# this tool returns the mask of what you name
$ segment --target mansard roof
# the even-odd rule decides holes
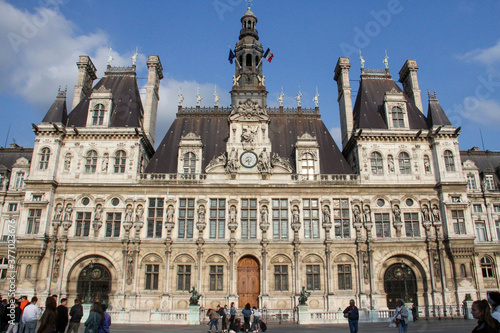
[[[398,85],[386,71],[377,71],[370,74],[367,69],[361,76],[360,84],[356,100],[353,111],[354,128],[379,129],[388,129],[384,108],[384,99],[385,93],[394,89],[399,93],[403,93],[406,100],[409,124],[409,129],[428,129],[427,125],[426,118],[409,97],[405,95]]]
[[[146,169],[146,173],[177,173],[178,147],[181,137],[191,132],[201,137],[203,145],[203,153],[202,168],[203,172],[214,156],[226,152],[226,146],[229,136],[229,125],[228,118],[231,110],[226,108],[219,111],[209,109],[204,112],[187,112],[179,111],[176,118],[155,153]],[[274,109],[275,113],[267,111],[270,118],[269,135],[272,145],[272,153],[276,153],[281,157],[289,158],[293,166],[295,161],[294,148],[298,137],[308,133],[317,139],[319,146],[320,174],[353,174],[352,170],[334,141],[330,133],[317,112],[300,112],[296,109],[284,109],[289,112],[279,112],[279,109]]]
[[[42,123],[61,123],[66,125],[68,118],[66,103],[66,91],[59,90],[58,94],[55,100],[42,121]]]
[[[9,148],[0,147],[0,169],[4,168],[11,169],[18,159],[23,157],[30,161],[31,161],[33,152],[33,148],[26,148],[20,147],[14,144]]]
[[[109,127],[140,127],[144,113],[136,78],[134,67],[109,67],[105,75],[93,88],[91,93],[101,88],[104,88],[111,91],[113,98],[113,108],[110,120]],[[82,99],[79,104],[75,107],[69,115],[68,126],[85,127],[87,122],[87,117],[89,114],[89,107],[90,95]]]
[[[465,151],[460,151],[461,162],[464,163],[468,160],[473,161],[477,167],[480,174],[484,172],[494,173],[495,182],[497,183],[497,188],[500,183],[500,151],[480,151],[476,148]]]
[[[429,101],[427,117],[427,123],[429,128],[432,128],[434,126],[452,126],[452,125],[441,106],[437,98],[435,93],[433,94],[429,94]]]

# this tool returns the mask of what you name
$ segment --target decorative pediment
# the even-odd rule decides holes
[[[273,153],[271,163],[273,167],[280,167],[291,173],[293,173],[294,169],[288,158],[280,157],[277,153]]]
[[[473,169],[477,170],[478,169],[474,161],[470,160],[466,160],[463,164],[463,169]]]
[[[18,158],[13,166],[13,167],[17,168],[24,167],[29,167],[30,163],[29,162],[26,158],[22,157],[20,158]]]
[[[298,136],[297,139],[297,140],[304,141],[316,141],[316,137],[314,136],[313,136],[307,132],[305,132],[302,136]]]
[[[100,86],[97,90],[96,88],[95,92],[100,93],[109,93],[112,91],[109,89],[105,88],[105,86],[104,85]]]
[[[240,102],[239,106],[233,106],[233,108],[230,117],[230,121],[268,121],[269,118],[264,108],[257,102],[253,102],[253,101],[249,99],[245,102]]]
[[[186,135],[181,137],[181,140],[201,140],[201,137],[192,132],[191,132],[187,134]]]
[[[214,157],[209,163],[205,169],[205,172],[208,173],[213,172],[215,168],[220,167],[224,168],[226,164],[227,161],[226,154],[225,152],[222,153]]]

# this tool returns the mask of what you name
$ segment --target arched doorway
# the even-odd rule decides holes
[[[248,302],[252,307],[254,306],[259,307],[258,298],[260,294],[260,276],[259,265],[257,261],[252,257],[243,257],[238,263],[238,282],[237,287],[239,299],[239,308],[243,308]]]
[[[111,275],[107,267],[101,264],[91,262],[80,273],[78,278],[77,293],[77,297],[85,302],[93,302],[97,301],[103,303],[108,304],[108,300],[111,289]]]
[[[406,302],[413,302],[417,307],[417,283],[415,275],[411,268],[407,265],[403,263],[397,263],[390,266],[387,270],[384,276],[384,286],[387,297],[387,308],[393,309],[397,307],[397,300],[401,298]]]

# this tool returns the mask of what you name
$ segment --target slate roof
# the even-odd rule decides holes
[[[180,112],[163,139],[146,169],[145,173],[177,173],[178,146],[181,137],[191,132],[201,137],[203,149],[202,171],[209,164],[212,158],[226,151],[226,143],[229,137],[229,112],[210,112],[190,114]],[[291,113],[287,114],[269,112],[270,121],[269,128],[269,133],[272,144],[272,153],[276,153],[281,157],[288,157],[293,166],[295,161],[294,148],[298,136],[302,136],[306,132],[315,137],[319,144],[320,174],[353,174],[352,170],[334,141],[331,135],[318,114]]]
[[[31,161],[33,152],[33,148],[28,148],[18,147],[8,148],[0,147],[0,169],[11,169],[18,159],[22,157],[26,158],[29,161]]]
[[[136,74],[131,67],[129,71],[124,71],[119,68],[110,67],[103,78],[94,86],[92,92],[103,86],[107,89],[111,90],[113,97],[113,108],[110,120],[109,127],[140,127],[142,119],[144,113],[136,78]],[[80,102],[72,111],[69,115],[68,126],[85,127],[87,120],[90,96],[86,96]]]
[[[473,149],[472,150],[460,151],[460,156],[462,163],[468,160],[472,160],[478,168],[481,175],[485,170],[486,171],[494,172],[494,178],[498,188],[500,184],[500,151],[480,151]]]
[[[59,91],[58,95],[50,108],[41,123],[61,123],[65,125],[67,124],[68,117],[66,103],[66,91]]]
[[[356,100],[353,111],[354,128],[379,129],[388,129],[387,121],[385,116],[384,105],[384,94],[394,88],[398,92],[403,92],[390,75],[372,74],[362,74]],[[404,95],[407,101],[407,108],[409,124],[409,129],[428,129],[427,125],[426,118],[409,97]]]
[[[429,95],[429,100],[427,118],[427,123],[429,128],[432,128],[434,126],[452,126],[452,125],[441,106],[439,102],[435,95]]]

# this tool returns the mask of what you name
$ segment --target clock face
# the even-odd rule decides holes
[[[241,164],[245,167],[250,168],[256,165],[257,161],[257,156],[252,152],[246,152],[241,155]]]

